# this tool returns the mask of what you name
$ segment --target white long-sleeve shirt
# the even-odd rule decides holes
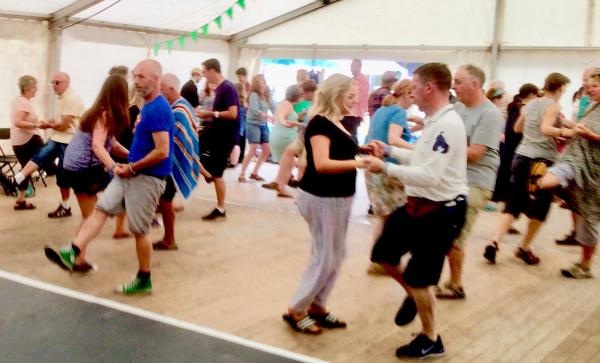
[[[390,156],[400,161],[401,165],[395,165],[391,163],[386,163],[385,170],[386,174],[397,178],[406,185],[406,192],[408,196],[422,197],[434,201],[446,201],[451,200],[461,195],[468,195],[468,189],[466,172],[467,168],[467,141],[466,134],[462,119],[454,110],[452,105],[446,105],[432,116],[424,119],[425,126],[421,138],[417,141],[413,150],[402,149],[395,147],[391,148]]]

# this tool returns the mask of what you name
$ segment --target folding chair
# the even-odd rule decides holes
[[[17,196],[17,185],[14,179],[15,173],[16,175],[15,169],[18,165],[18,161],[15,155],[11,154],[6,154],[3,149],[0,143],[0,183],[4,191],[7,196]],[[0,128],[0,140],[6,140],[10,139],[10,128]]]

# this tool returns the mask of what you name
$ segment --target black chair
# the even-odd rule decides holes
[[[0,143],[0,183],[4,191],[7,196],[17,196],[17,185],[14,179],[15,173],[16,175],[15,169],[19,164],[17,159],[14,154],[7,154],[2,147]],[[10,140],[10,128],[0,128],[0,140]]]

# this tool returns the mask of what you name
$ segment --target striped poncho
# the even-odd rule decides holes
[[[184,198],[188,198],[197,184],[197,180],[200,174],[199,145],[198,136],[196,132],[196,118],[191,104],[183,98],[180,98],[171,105],[174,115],[174,150],[173,169],[172,176],[178,189]]]

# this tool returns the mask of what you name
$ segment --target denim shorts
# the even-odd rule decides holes
[[[247,123],[246,128],[246,138],[249,144],[262,144],[269,143],[269,131],[267,125],[258,125]]]
[[[57,185],[61,188],[66,189],[70,188],[69,184],[65,179],[62,166],[65,151],[68,145],[68,144],[61,143],[51,140],[49,140],[42,148],[38,150],[36,154],[30,160],[39,166],[42,166],[49,162],[53,162],[57,158],[59,159],[57,177]]]

